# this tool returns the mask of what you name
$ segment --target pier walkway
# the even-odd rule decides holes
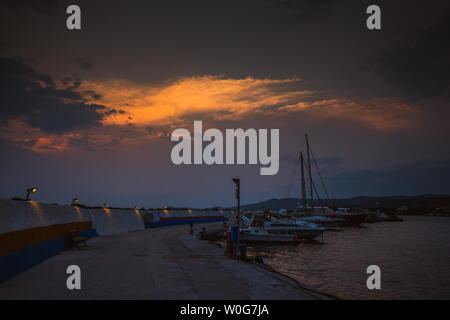
[[[222,249],[206,241],[201,241],[189,233],[189,225],[135,231],[114,235],[97,237],[88,241],[88,246],[79,251],[75,249],[66,251],[1,284],[0,285],[0,299],[314,299],[314,297],[287,284],[268,272],[259,270],[250,264],[224,258]],[[78,265],[81,269],[81,290],[68,290],[66,286],[67,277],[66,270],[69,265]],[[196,225],[195,229],[217,225],[217,224]]]

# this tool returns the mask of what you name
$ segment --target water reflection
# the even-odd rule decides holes
[[[325,232],[324,243],[302,243],[298,245],[272,245],[266,246],[252,245],[252,252],[266,254],[272,267],[291,276],[304,284],[347,299],[450,299],[450,274],[447,269],[450,264],[450,218],[426,217],[406,217],[405,222],[371,224],[361,228],[345,228],[343,232]],[[382,273],[381,280],[382,290],[368,290],[366,286],[366,268],[373,264],[380,266]]]

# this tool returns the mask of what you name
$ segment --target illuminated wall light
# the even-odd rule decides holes
[[[31,194],[36,193],[38,189],[38,187],[30,187],[32,188],[27,188],[26,192],[27,190],[26,200],[30,200],[30,198],[29,198]]]

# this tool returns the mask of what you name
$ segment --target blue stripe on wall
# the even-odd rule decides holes
[[[65,237],[61,237],[40,243],[7,255],[0,258],[0,283],[1,283],[15,276],[40,263],[60,253],[66,249]],[[91,229],[78,232],[80,236],[90,238],[97,236],[97,233],[95,229]]]
[[[200,223],[204,223],[222,221],[226,221],[229,219],[225,218],[203,218],[201,219],[194,219],[180,220],[160,221],[155,222],[151,223],[146,223],[145,226],[146,228],[150,228],[163,227],[177,225],[189,224],[192,222],[193,224]]]

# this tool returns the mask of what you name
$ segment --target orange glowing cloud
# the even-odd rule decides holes
[[[141,84],[126,80],[116,79],[83,81],[77,89],[87,102],[104,105],[105,109],[98,111],[103,113],[103,125],[85,129],[75,130],[61,134],[50,134],[31,127],[22,121],[10,121],[8,127],[0,128],[0,135],[22,147],[37,152],[51,152],[75,149],[96,150],[114,148],[119,144],[140,144],[144,139],[166,138],[174,128],[183,126],[193,120],[240,120],[256,114],[274,117],[280,115],[307,112],[311,120],[320,123],[321,119],[330,118],[341,120],[380,131],[387,131],[406,128],[414,125],[413,117],[418,111],[399,98],[377,98],[352,100],[313,90],[305,90],[302,82],[299,78],[277,79],[257,79],[249,77],[242,79],[229,79],[213,76],[201,76],[181,79],[157,85]],[[95,92],[101,96],[95,100],[88,92]]]
[[[296,104],[283,106],[280,110],[287,111],[294,111],[303,110],[308,107],[315,118],[331,117],[339,119],[350,120],[356,123],[364,125],[376,130],[383,131],[387,131],[402,128],[408,128],[415,125],[411,116],[417,113],[418,109],[406,104],[402,99],[390,98],[371,98],[373,99],[357,100],[353,101],[348,99],[339,99],[319,100],[309,103],[300,102]]]
[[[400,100],[385,98],[353,101],[348,99],[338,98],[323,98],[318,91],[299,89],[302,80],[297,78],[279,79],[257,79],[249,77],[242,79],[229,79],[213,76],[200,76],[202,77],[183,78],[160,85],[151,85],[139,84],[125,80],[114,79],[99,81],[84,81],[79,89],[80,91],[93,90],[102,96],[100,100],[90,101],[90,97],[86,97],[90,103],[96,102],[124,112],[109,114],[104,121],[104,125],[122,125],[127,124],[164,126],[182,123],[185,117],[198,114],[218,120],[229,119],[238,120],[245,116],[257,113],[264,114],[273,114],[287,112],[321,111],[315,116],[328,117],[334,117],[363,123],[377,130],[389,130],[397,128],[403,128],[411,126],[411,121],[407,116],[416,111]]]
[[[291,90],[284,88],[301,81],[296,78],[280,80],[245,78],[241,79],[227,79],[211,76],[184,78],[162,86],[153,86],[138,84],[125,80],[85,81],[79,89],[80,91],[93,90],[101,95],[102,99],[94,101],[109,107],[126,111],[126,114],[112,114],[105,120],[105,124],[123,124],[131,122],[137,124],[168,124],[181,118],[186,115],[200,113],[208,113],[216,119],[230,118],[234,119],[251,112],[259,112],[265,107],[290,103],[313,93],[313,91],[301,90]]]

